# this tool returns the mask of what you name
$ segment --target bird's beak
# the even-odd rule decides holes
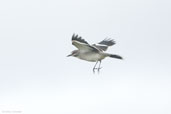
[[[69,55],[66,56],[68,57],[73,56],[71,55],[73,54],[69,54]]]

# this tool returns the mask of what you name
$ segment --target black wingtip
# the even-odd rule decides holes
[[[73,33],[72,37],[72,41],[75,36],[75,33]]]
[[[75,35],[75,32],[72,36],[72,40],[74,40],[78,38],[78,35]]]
[[[77,35],[77,34],[74,33],[72,36],[72,42],[73,40],[78,41],[82,43],[88,44],[88,42],[87,42],[83,39],[82,38],[82,37]]]

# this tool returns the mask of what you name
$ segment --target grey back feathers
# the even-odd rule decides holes
[[[92,45],[103,51],[106,51],[107,50],[109,46],[111,46],[115,44],[115,41],[111,39],[104,39],[104,40],[96,44],[94,44]]]
[[[104,39],[104,40],[98,43],[99,44],[109,46],[111,46],[115,44],[115,41],[111,39]]]

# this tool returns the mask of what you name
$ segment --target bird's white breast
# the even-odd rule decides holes
[[[83,52],[77,57],[80,59],[92,62],[95,62],[99,60],[104,59],[104,56],[98,53],[96,53],[90,52],[92,53],[87,52]]]

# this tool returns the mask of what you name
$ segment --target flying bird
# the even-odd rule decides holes
[[[80,59],[92,62],[96,62],[93,68],[93,72],[95,73],[95,70],[98,70],[98,72],[100,71],[101,67],[100,68],[101,62],[104,58],[109,57],[119,59],[123,59],[122,57],[116,54],[112,54],[106,53],[104,52],[109,48],[107,47],[111,46],[115,44],[115,41],[111,39],[105,39],[100,42],[99,43],[90,45],[90,44],[81,37],[77,35],[73,34],[72,39],[72,45],[74,45],[77,49],[78,47],[78,49],[71,52],[72,53],[67,56],[67,57],[74,56],[72,57],[76,57]],[[99,61],[99,65],[97,69],[96,66]]]

